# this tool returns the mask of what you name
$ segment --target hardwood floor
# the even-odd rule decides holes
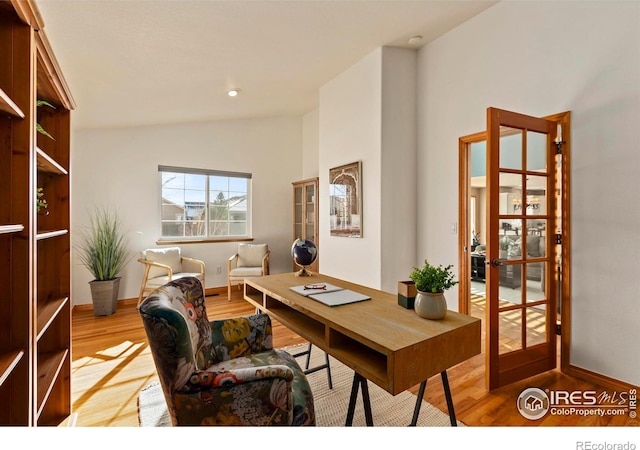
[[[116,313],[106,317],[94,317],[91,305],[74,307],[72,321],[72,410],[77,414],[75,426],[86,427],[138,427],[137,398],[140,389],[158,379],[141,321],[136,308],[136,300],[126,300],[119,303]],[[565,375],[558,371],[552,371],[491,392],[486,391],[484,385],[484,353],[452,368],[448,372],[457,418],[468,426],[638,426],[640,421],[631,419],[628,415],[611,417],[584,417],[576,415],[559,416],[548,414],[542,419],[531,421],[521,416],[516,407],[516,401],[520,393],[527,387],[555,390],[606,390]],[[252,314],[253,308],[242,299],[241,291],[233,289],[232,298],[228,303],[225,287],[218,295],[207,297],[207,312],[210,319]],[[428,381],[424,399],[443,411],[447,411],[440,376],[435,376]],[[281,348],[307,342],[278,323],[274,323],[274,345]],[[418,385],[410,390],[417,395]]]

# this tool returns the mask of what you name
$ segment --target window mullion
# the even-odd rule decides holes
[[[205,234],[208,239],[210,236],[209,223],[210,223],[209,219],[210,207],[210,198],[209,200],[210,191],[209,186],[210,178],[208,175],[205,180],[205,212],[204,216],[205,220]]]

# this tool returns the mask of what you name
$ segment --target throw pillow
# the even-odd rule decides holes
[[[262,265],[262,261],[267,251],[267,244],[239,244],[238,249],[238,267],[259,267]]]
[[[145,251],[145,258],[149,261],[158,263],[170,266],[174,274],[182,272],[181,256],[179,247],[171,247],[164,249],[153,249]],[[161,276],[167,276],[167,271],[164,269],[152,266],[149,272],[149,279]]]

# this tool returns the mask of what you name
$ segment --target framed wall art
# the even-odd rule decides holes
[[[330,169],[329,173],[330,217],[330,235],[334,236],[362,238],[362,178],[361,161],[356,162]]]

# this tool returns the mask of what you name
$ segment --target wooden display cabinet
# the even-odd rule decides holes
[[[293,187],[293,238],[292,243],[299,238],[305,239],[313,241],[318,250],[318,258],[308,269],[317,274],[319,265],[318,221],[318,178],[313,178],[292,183]],[[293,271],[297,271],[301,268],[292,261]]]

